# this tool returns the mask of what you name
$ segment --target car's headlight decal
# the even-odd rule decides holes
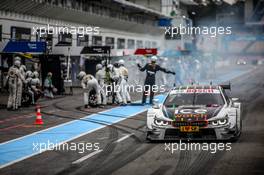
[[[227,119],[222,119],[220,120],[219,121],[220,126],[221,125],[225,125],[228,121]]]
[[[227,118],[222,118],[224,119],[220,119],[209,122],[214,126],[224,125],[228,123],[228,122]]]
[[[212,125],[217,126],[218,124],[218,120],[214,120],[216,121],[212,121]]]
[[[170,123],[168,121],[156,119],[154,121],[155,125],[160,126],[166,126]]]
[[[162,121],[160,120],[155,119],[154,122],[155,124],[160,126],[161,124],[162,126]]]

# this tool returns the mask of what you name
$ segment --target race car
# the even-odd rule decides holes
[[[147,116],[146,139],[151,141],[154,140],[232,140],[234,141],[238,139],[241,133],[242,128],[241,111],[241,104],[238,98],[229,98],[227,94],[226,90],[231,90],[231,85],[208,85],[204,86],[198,85],[192,85],[190,86],[181,86],[173,88],[166,96],[164,101],[160,103],[155,99],[152,107],[148,109]]]
[[[238,59],[236,62],[237,65],[246,65],[247,64],[246,60],[242,59]]]

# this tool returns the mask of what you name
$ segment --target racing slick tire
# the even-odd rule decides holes
[[[158,143],[163,141],[157,140],[153,140],[149,138],[150,132],[151,131],[147,131],[145,135],[145,143]]]
[[[89,98],[89,106],[94,107],[98,106],[97,105],[97,101],[96,92],[94,89],[90,91]]]
[[[145,135],[145,142],[148,143],[153,143],[153,140],[149,138],[150,132],[151,131],[147,131]]]
[[[146,140],[150,140],[148,136],[149,136],[149,131],[147,131],[146,134],[145,138],[146,136]]]
[[[21,102],[23,106],[27,107],[31,105],[30,104],[32,103],[32,98],[30,94],[28,92],[24,91],[23,90],[22,95]]]
[[[232,138],[231,139],[231,140],[229,141],[234,142],[238,141],[242,133],[242,120],[240,120],[240,127],[237,127],[236,135]],[[239,128],[241,129],[238,129]]]

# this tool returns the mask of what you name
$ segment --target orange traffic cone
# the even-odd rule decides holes
[[[36,109],[37,109],[36,116],[35,124],[38,125],[43,125],[44,123],[42,119],[42,116],[40,110],[40,106],[38,105],[37,104]]]

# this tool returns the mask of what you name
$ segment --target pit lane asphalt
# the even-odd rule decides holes
[[[70,142],[78,143],[82,142],[89,143],[99,143],[101,152],[78,163],[74,164],[72,163],[86,156],[94,151],[86,151],[82,154],[75,151],[48,151],[12,165],[0,170],[0,174],[117,174],[115,175],[124,174],[264,174],[264,169],[263,165],[264,157],[264,128],[263,130],[264,119],[263,115],[264,109],[264,94],[263,90],[264,86],[263,78],[264,70],[262,66],[249,74],[232,80],[232,97],[239,97],[243,104],[243,132],[238,142],[232,144],[232,149],[229,151],[219,151],[214,154],[207,151],[177,151],[172,154],[165,150],[164,143],[146,143],[144,131],[145,121],[145,113],[140,114],[111,126],[108,126],[97,131],[81,137]],[[77,113],[60,111],[54,111],[63,116],[76,117]],[[63,102],[56,103],[57,107],[62,107],[67,108]]]

